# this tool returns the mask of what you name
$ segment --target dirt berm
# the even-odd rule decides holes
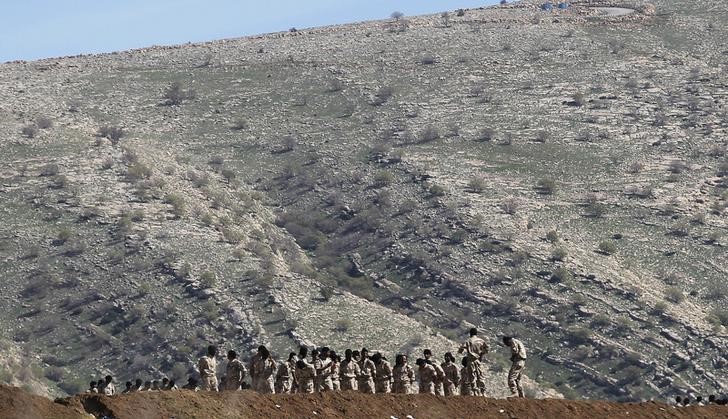
[[[658,403],[623,404],[599,401],[544,400],[501,400],[471,397],[443,397],[412,395],[367,395],[348,392],[305,395],[280,395],[266,396],[251,392],[222,393],[214,394],[188,391],[143,393],[110,397],[95,395],[82,395],[53,401],[26,393],[20,389],[0,386],[0,418],[60,418],[91,418],[90,413],[97,417],[105,415],[119,419],[164,419],[281,418],[405,418],[409,415],[415,418],[540,418],[725,418],[728,414],[728,408],[720,406],[676,408]]]

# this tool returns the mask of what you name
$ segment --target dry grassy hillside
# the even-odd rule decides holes
[[[0,270],[2,277],[0,336],[24,360],[2,363],[1,381],[42,379],[58,393],[79,391],[93,377],[110,372],[121,380],[165,375],[181,380],[191,373],[200,350],[210,343],[247,352],[264,342],[281,358],[301,344],[360,348],[417,354],[427,346],[439,354],[456,349],[470,327],[477,325],[495,348],[490,356],[491,394],[502,397],[507,353],[495,344],[502,333],[516,333],[529,347],[529,396],[552,394],[626,400],[726,391],[728,370],[726,212],[728,204],[728,72],[728,6],[723,2],[658,0],[655,4],[575,1],[569,11],[542,12],[530,1],[501,7],[322,28],[189,45],[0,65]]]

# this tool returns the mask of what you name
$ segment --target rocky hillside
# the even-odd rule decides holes
[[[475,324],[495,347],[489,359],[491,395],[502,396],[507,353],[495,344],[502,333],[518,334],[530,350],[528,394],[633,400],[726,390],[728,372],[726,210],[728,203],[728,81],[726,69],[728,6],[721,2],[660,0],[653,4],[574,1],[570,10],[543,12],[532,2],[436,15],[303,30],[208,43],[0,65],[0,268],[3,284],[0,338],[17,360],[1,362],[3,382],[42,382],[55,394],[79,392],[90,379],[109,372],[121,380],[165,376],[181,380],[191,373],[200,350],[211,342],[247,353],[258,344],[269,344],[280,358],[301,344],[361,348],[417,355],[427,346],[439,354],[453,350]]]

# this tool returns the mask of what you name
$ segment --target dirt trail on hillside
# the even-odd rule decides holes
[[[542,400],[506,400],[471,397],[438,397],[427,395],[367,395],[349,392],[343,392],[303,395],[263,395],[249,391],[241,392],[208,393],[183,391],[175,392],[151,392],[111,397],[95,395],[81,395],[53,402],[44,398],[30,395],[20,389],[0,386],[0,419],[53,418],[90,418],[89,412],[98,417],[105,415],[118,419],[129,419],[256,418],[405,418],[409,415],[416,419],[425,418],[473,418],[477,417],[506,418],[726,418],[728,408],[722,406],[675,408],[659,403],[623,404],[599,401]]]

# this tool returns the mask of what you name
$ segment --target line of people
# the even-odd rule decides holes
[[[266,346],[260,346],[246,367],[238,358],[238,354],[232,350],[228,351],[225,376],[219,381],[217,375],[217,347],[213,345],[208,347],[207,355],[199,359],[200,389],[204,391],[232,391],[249,388],[264,394],[281,393],[307,393],[344,390],[359,391],[365,393],[428,393],[440,395],[486,395],[486,388],[483,358],[489,351],[489,346],[477,333],[477,329],[472,328],[468,339],[459,347],[458,353],[463,356],[459,366],[454,355],[449,352],[444,355],[444,362],[440,363],[434,360],[432,352],[428,349],[424,350],[423,357],[416,360],[417,375],[406,354],[396,354],[394,366],[379,352],[371,354],[365,347],[360,351],[347,349],[342,357],[328,347],[310,350],[303,346],[298,353],[291,352],[285,362],[275,362]],[[509,371],[507,382],[512,397],[524,397],[521,379],[527,356],[523,343],[512,337],[503,337],[503,344],[510,348],[512,365]],[[197,385],[192,378],[185,389]],[[244,380],[249,374],[251,383],[248,387]]]

